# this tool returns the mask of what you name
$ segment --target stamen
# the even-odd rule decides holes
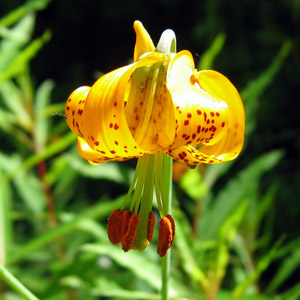
[[[149,214],[148,222],[147,235],[147,239],[149,242],[149,244],[152,240],[154,228],[155,222],[155,214],[151,211]]]
[[[171,224],[172,230],[172,239],[171,246],[173,246],[173,242],[175,237],[175,224],[174,220],[171,215],[168,214],[166,217],[168,218]]]
[[[123,213],[120,209],[116,209],[118,210],[113,211],[109,217],[108,220],[107,231],[108,229],[108,236],[111,243],[115,245],[121,242],[121,237],[122,217]]]
[[[126,233],[128,229],[128,224],[129,226],[130,219],[133,213],[131,212],[133,211],[127,210],[123,212],[121,227],[120,233],[121,231],[121,240],[122,238]]]
[[[167,215],[167,216],[161,218],[159,228],[159,232],[158,245],[157,252],[160,256],[161,257],[165,256],[167,254],[168,250],[173,244],[173,242],[175,234],[175,224],[173,219],[171,215]]]
[[[132,213],[131,212],[129,223],[127,223],[127,229],[125,234],[123,235],[122,233],[121,243],[123,251],[126,252],[130,250],[130,249],[134,249],[134,243],[136,239],[137,231],[140,220],[140,219],[139,215]]]

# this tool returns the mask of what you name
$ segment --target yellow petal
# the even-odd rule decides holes
[[[134,61],[137,61],[141,55],[148,52],[155,51],[155,49],[154,45],[150,36],[140,21],[135,21],[134,24],[134,28],[136,35],[136,42],[134,50]]]
[[[67,101],[65,109],[66,121],[69,127],[77,136],[84,137],[83,130],[83,123],[82,118],[83,110],[86,98],[88,93],[91,87],[85,86],[77,88],[75,91],[72,92]]]
[[[165,151],[165,153],[174,159],[178,161],[183,162],[189,165],[198,165],[202,163],[211,164],[221,163],[222,161],[214,156],[215,155],[208,155],[204,153],[203,153],[192,146],[191,145],[187,145],[185,146],[181,146],[175,149],[169,149]]]
[[[231,82],[223,75],[215,71],[207,70],[205,71],[201,71],[195,74],[200,86],[206,91],[214,97],[221,99],[227,103],[228,109],[228,123],[223,127],[226,128],[226,133],[223,139],[213,146],[203,146],[199,149],[202,153],[213,156],[223,161],[233,160],[241,151],[244,143],[245,121],[245,115],[242,101],[238,92]]]
[[[135,104],[129,104],[133,101],[138,101],[138,99],[127,100],[131,84],[131,77],[134,70],[146,66],[151,66],[161,59],[161,54],[157,53],[151,53],[136,63],[129,65],[111,72],[101,77],[91,88],[86,99],[83,110],[83,130],[84,140],[79,140],[80,155],[87,159],[93,163],[96,163],[111,160],[123,160],[135,157],[139,157],[152,153],[149,149],[141,147],[141,141],[136,140],[129,126],[124,107],[125,101],[127,101],[126,106]]]
[[[165,125],[170,124],[172,117],[173,107],[171,99],[166,87],[165,82],[168,60],[164,54],[160,53],[151,53],[151,56],[156,56],[158,60],[154,63],[143,67],[136,68],[132,74],[131,79],[131,85],[128,99],[125,110],[128,125],[136,141],[142,148],[150,150],[153,153],[159,152],[170,144],[169,137],[170,131],[165,131],[166,129]],[[171,129],[173,132],[171,142],[174,137],[174,125]],[[140,60],[142,61],[148,57],[144,57]],[[173,121],[174,119],[174,112],[173,114]]]
[[[194,64],[191,54],[187,51],[181,51],[175,57],[170,64],[168,73],[167,84],[176,108],[176,137],[173,148],[164,152],[177,160],[190,164],[194,164],[207,163],[212,164],[234,159],[240,152],[242,148],[244,138],[245,122],[245,118],[243,106],[240,96],[236,89],[226,77],[215,71],[203,71],[197,72],[194,68]]]
[[[194,76],[194,62],[192,56],[189,51],[184,50],[176,54],[169,66],[167,80],[167,85],[173,100],[175,112],[175,125],[169,125],[175,127],[175,138],[171,148],[176,148],[181,146],[190,144],[196,147],[197,144],[202,144],[211,145],[220,141],[224,136],[226,132],[225,124],[227,123],[228,113],[228,108],[226,103],[219,98],[212,95],[200,87]]]

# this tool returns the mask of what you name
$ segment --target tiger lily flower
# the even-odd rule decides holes
[[[165,30],[156,48],[141,22],[137,21],[133,25],[136,33],[136,44],[134,50],[133,63],[103,75],[91,86],[78,87],[68,98],[65,111],[68,126],[78,137],[78,153],[92,164],[104,163],[110,161],[122,161],[138,157],[137,168],[129,191],[122,208],[113,212],[108,221],[108,235],[113,244],[121,243],[123,250],[136,249],[143,250],[151,240],[155,221],[152,209],[153,190],[155,191],[159,212],[161,216],[159,232],[158,254],[163,257],[173,243],[175,227],[172,217],[167,214],[161,182],[163,172],[162,155],[166,154],[176,160],[191,165],[214,164],[232,160],[237,157],[243,146],[245,126],[245,117],[243,105],[238,92],[231,82],[223,75],[215,71],[209,70],[199,71],[195,69],[194,61],[190,52],[186,50],[176,53],[176,41],[174,31]],[[130,201],[130,209],[124,210]]]

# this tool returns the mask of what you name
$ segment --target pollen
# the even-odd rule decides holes
[[[126,224],[126,232],[124,229],[121,239],[121,243],[123,251],[126,252],[130,250],[130,249],[134,249],[134,243],[136,240],[137,231],[140,220],[140,219],[139,215],[132,213],[130,214],[129,223]],[[122,225],[124,224],[122,221]]]
[[[118,210],[113,211],[109,217],[108,220],[107,231],[108,229],[108,236],[111,243],[115,245],[121,242],[121,233],[122,219],[123,213],[120,209],[116,209]]]
[[[153,234],[155,222],[155,216],[153,212],[152,211],[149,213],[148,222],[147,235],[147,239],[150,243],[152,240]]]
[[[158,244],[157,253],[158,253],[160,257],[162,257],[166,255],[169,249],[173,244],[174,239],[175,235],[175,224],[173,219],[171,215],[164,216],[166,217],[161,218],[159,226],[159,233]]]

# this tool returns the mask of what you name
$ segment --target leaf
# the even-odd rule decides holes
[[[213,65],[213,63],[218,54],[220,53],[224,45],[226,39],[226,35],[223,33],[219,33],[211,45],[202,55],[198,65],[198,69],[200,70],[211,69]]]
[[[87,177],[92,178],[103,179],[110,180],[117,183],[127,183],[126,179],[122,173],[118,163],[114,162],[109,162],[95,166],[89,164],[84,160],[76,153],[75,155],[67,154],[64,156],[69,165],[80,174]]]
[[[246,279],[235,287],[229,299],[230,300],[236,300],[238,299],[246,292],[247,288],[251,286],[268,267],[272,261],[276,258],[276,254],[282,242],[282,239],[279,239],[267,254],[258,262],[254,271],[250,273]]]
[[[175,245],[179,253],[182,260],[182,265],[183,269],[188,276],[196,283],[200,283],[204,290],[209,286],[209,282],[201,267],[197,265],[197,254],[193,250],[193,244],[191,239],[189,235],[190,235],[191,229],[187,222],[184,218],[183,214],[179,211],[175,212],[176,218],[175,217],[176,228],[176,240]]]
[[[33,31],[35,22],[35,14],[29,13],[22,18],[13,28],[6,31],[5,34],[5,38],[1,40],[0,45],[0,69],[1,73],[5,72],[8,68],[12,61],[17,57],[21,50],[29,41]]]
[[[292,49],[292,44],[290,40],[286,40],[283,44],[279,51],[277,55],[273,60],[267,69],[263,71],[259,77],[249,82],[247,86],[242,90],[241,95],[242,100],[243,98],[245,108],[246,116],[246,139],[254,129],[256,124],[256,119],[254,114],[259,104],[259,100],[264,91],[270,86],[275,76],[279,71],[284,61]]]
[[[186,194],[194,200],[197,201],[201,199],[208,191],[208,188],[202,179],[199,171],[197,170],[188,170],[183,176],[180,181],[180,187],[184,190]]]
[[[50,1],[51,0],[29,0],[23,5],[17,8],[10,12],[5,16],[0,19],[0,26],[8,27],[13,25],[14,24],[26,14],[31,11],[34,10],[40,10],[45,8],[46,6]]]
[[[9,79],[18,75],[24,71],[29,61],[35,56],[45,43],[49,41],[51,37],[50,31],[45,31],[43,35],[39,38],[38,38],[33,41],[23,50],[16,56],[6,68],[5,71],[1,72],[0,75],[0,83],[5,80]]]
[[[272,279],[266,290],[267,293],[272,293],[276,291],[287,279],[291,277],[295,269],[299,268],[300,264],[300,252],[299,245],[297,245],[297,247],[291,251],[291,253],[284,259],[275,275]]]
[[[8,254],[10,254],[7,260],[7,263],[10,264],[14,263],[19,260],[25,258],[29,254],[38,249],[45,246],[49,243],[55,240],[59,237],[67,234],[74,231],[78,230],[78,226],[83,220],[87,218],[94,219],[102,218],[109,215],[113,210],[121,206],[124,199],[123,196],[113,201],[101,202],[85,210],[78,215],[72,220],[44,233],[44,234],[30,240],[19,248],[13,250],[15,251]]]
[[[23,129],[28,130],[32,127],[32,123],[31,118],[28,113],[25,106],[25,102],[22,95],[20,90],[13,81],[9,80],[0,83],[0,90],[1,100],[8,110],[7,116],[9,113],[12,117],[9,123],[21,126]],[[4,109],[3,112],[7,112]]]
[[[8,179],[10,179],[17,175],[20,171],[24,171],[29,169],[36,165],[39,162],[47,159],[64,150],[76,141],[76,136],[71,132],[69,132],[69,133],[62,137],[57,141],[54,143],[49,145],[42,151],[38,153],[32,155],[20,165],[20,166],[13,170],[7,175]]]
[[[21,170],[13,179],[14,185],[16,188],[16,190],[20,197],[24,202],[31,213],[37,214],[41,214],[45,206],[46,201],[45,196],[42,189],[41,183],[38,178],[31,174],[26,173]],[[21,157],[18,155],[9,156],[2,153],[0,153],[0,163],[7,173],[8,173],[17,168],[21,165]]]
[[[44,116],[44,111],[46,110],[51,98],[50,98],[54,85],[53,81],[47,80],[41,84],[39,88],[36,90],[34,110],[35,114],[35,121],[34,128],[35,136],[34,134],[35,139],[35,143],[37,147],[41,150],[45,147],[48,136],[49,124],[50,120]]]
[[[6,260],[6,256],[9,251],[11,247],[12,235],[12,225],[10,217],[11,215],[11,209],[12,199],[11,188],[8,182],[4,178],[3,171],[0,167],[0,265],[5,265]]]
[[[150,251],[149,246],[144,252],[132,251],[125,253],[118,247],[114,245],[91,244],[87,244],[82,246],[82,251],[92,253],[99,255],[106,255],[110,257],[119,265],[131,271],[139,278],[142,279],[150,285],[153,288],[157,291],[159,291],[161,287],[160,268],[157,262],[151,260],[149,256],[145,256],[145,251]],[[170,295],[186,295],[188,292],[184,286],[180,282],[174,281],[174,278],[170,277]]]
[[[207,198],[204,204],[202,218],[200,222],[200,234],[203,239],[214,239],[221,225],[226,219],[235,209],[239,204],[243,200],[250,197],[256,189],[260,176],[274,167],[279,160],[283,155],[282,151],[275,150],[261,156],[254,161],[237,175],[239,176],[229,181],[222,191],[213,199]]]

